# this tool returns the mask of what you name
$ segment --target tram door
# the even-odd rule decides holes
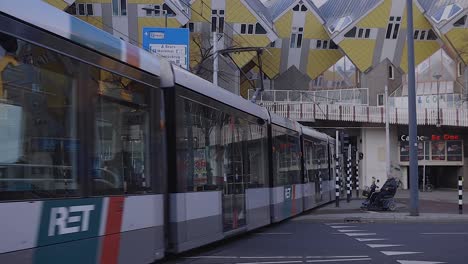
[[[245,194],[246,182],[245,175],[244,160],[247,156],[245,152],[245,141],[243,140],[244,136],[242,132],[242,127],[238,124],[231,124],[229,131],[231,132],[228,140],[230,143],[225,145],[224,162],[224,176],[223,201],[223,226],[224,232],[230,231],[246,225],[246,217]]]

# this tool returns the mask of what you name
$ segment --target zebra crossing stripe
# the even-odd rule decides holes
[[[402,255],[415,254],[420,254],[424,252],[415,252],[399,251],[382,251],[380,252],[388,256]]]

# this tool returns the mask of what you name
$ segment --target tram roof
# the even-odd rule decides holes
[[[216,100],[227,105],[262,119],[265,120],[269,120],[268,112],[265,108],[251,102],[241,97],[215,85],[212,83],[179,67],[175,65],[173,66],[176,83],[188,89],[211,98]]]
[[[1,12],[47,31],[76,43],[89,48],[117,60],[121,61],[152,74],[159,76],[161,75],[161,64],[164,60],[160,57],[136,46],[120,39],[110,34],[56,8],[41,0],[17,0],[13,1],[0,1],[0,12]]]
[[[307,136],[308,136],[325,141],[329,141],[329,136],[323,133],[309,127],[303,126],[302,127],[302,133]]]
[[[278,125],[285,128],[293,130],[299,132],[301,132],[301,125],[297,122],[286,118],[271,112],[270,113],[271,119],[270,119],[272,124]]]

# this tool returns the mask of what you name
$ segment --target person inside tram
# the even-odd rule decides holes
[[[18,66],[19,63],[13,55],[14,54],[15,54],[18,48],[18,44],[16,38],[13,37],[2,33],[0,33],[0,99],[6,99],[3,97],[5,97],[2,77],[3,73],[3,72],[10,64],[14,66]]]

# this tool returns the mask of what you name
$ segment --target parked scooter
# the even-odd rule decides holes
[[[372,183],[370,187],[366,185],[362,193],[365,198],[366,196],[366,200],[362,203],[361,208],[362,209],[367,209],[367,206],[370,204],[372,195],[377,191],[381,190],[380,189],[378,185],[380,181],[377,179],[376,181],[375,177],[372,177]]]
[[[401,182],[397,179],[393,177],[388,179],[384,184],[379,192],[375,191],[369,194],[368,198],[362,203],[361,209],[367,210],[382,211],[396,211],[396,203],[394,199],[395,194],[400,183]],[[371,185],[370,191],[372,191],[372,187]],[[373,185],[377,185],[374,182]]]

